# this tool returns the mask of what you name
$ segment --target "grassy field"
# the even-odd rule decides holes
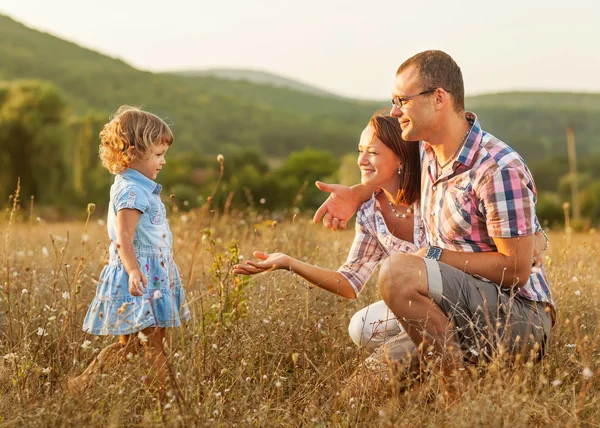
[[[81,372],[97,352],[111,340],[85,335],[81,330],[82,319],[93,296],[108,246],[103,216],[93,212],[86,227],[84,208],[81,222],[51,224],[19,211],[11,221],[9,210],[0,215],[2,262],[0,296],[0,426],[208,426],[512,426],[598,426],[600,422],[600,307],[600,247],[596,233],[574,235],[569,243],[563,231],[551,232],[551,247],[545,260],[559,311],[550,354],[541,364],[517,369],[495,363],[485,372],[473,372],[462,400],[450,406],[441,398],[438,380],[434,374],[424,385],[404,392],[395,387],[396,379],[376,390],[366,385],[350,395],[342,393],[348,379],[364,358],[346,333],[351,314],[379,298],[374,280],[357,301],[347,301],[307,285],[289,273],[280,272],[244,279],[230,275],[232,265],[256,249],[285,252],[329,268],[341,265],[352,240],[353,232],[331,232],[303,217],[274,222],[255,213],[208,219],[199,229],[197,214],[173,212],[170,219],[175,241],[175,258],[182,273],[193,318],[188,324],[168,335],[169,366],[176,384],[168,403],[163,403],[140,381],[146,370],[139,356],[119,370],[106,373],[80,397],[67,394],[66,379]]]

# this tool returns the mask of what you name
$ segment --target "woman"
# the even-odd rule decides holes
[[[420,187],[420,163],[419,144],[404,141],[401,136],[402,132],[398,120],[389,116],[389,109],[376,111],[361,135],[358,147],[358,165],[361,171],[361,182],[375,189],[371,198],[358,209],[356,220],[356,234],[346,262],[335,271],[308,264],[282,253],[253,252],[258,261],[248,261],[234,267],[234,274],[252,275],[269,270],[285,269],[292,271],[318,287],[344,297],[356,299],[381,260],[398,251],[414,253],[422,245],[423,235],[420,216],[414,214],[418,207]],[[393,359],[399,359],[414,349],[413,343],[382,300],[361,310],[353,316],[349,326],[350,335],[355,343],[371,352],[377,351],[376,359],[386,356]]]

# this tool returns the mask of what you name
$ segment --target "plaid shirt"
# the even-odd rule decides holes
[[[381,206],[375,197],[381,190],[376,190],[370,200],[361,205],[356,213],[355,237],[346,261],[337,271],[349,281],[358,297],[366,283],[381,261],[396,252],[414,253],[419,248],[425,245],[423,227],[418,206],[414,206],[414,244],[398,238],[389,231],[381,212]]]
[[[446,171],[438,179],[435,152],[426,142],[422,146],[422,168],[421,209],[427,243],[435,246],[456,251],[479,252],[497,251],[493,238],[510,238],[534,234],[540,227],[535,211],[536,195],[534,181],[524,161],[514,150],[494,136],[482,130],[475,114],[467,112],[466,117],[472,126],[465,143],[451,169]],[[530,276],[528,283],[516,292],[529,300],[553,303],[549,286],[543,267]]]

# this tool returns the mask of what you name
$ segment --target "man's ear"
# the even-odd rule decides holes
[[[433,94],[434,98],[435,108],[436,110],[440,110],[449,103],[453,102],[452,101],[450,97],[450,94],[444,90],[440,88],[436,90],[437,91]]]

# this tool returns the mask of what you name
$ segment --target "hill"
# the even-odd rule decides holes
[[[61,89],[76,115],[92,110],[108,113],[121,104],[140,105],[172,121],[178,142],[176,151],[202,151],[213,153],[240,147],[267,150],[273,155],[285,156],[291,152],[309,146],[329,150],[338,154],[348,151],[348,141],[353,141],[373,109],[362,104],[311,95],[287,89],[207,77],[187,77],[168,74],[157,74],[138,70],[118,59],[114,59],[45,33],[31,29],[5,16],[0,16],[0,80],[29,79],[41,79],[51,81]]]
[[[387,105],[387,101],[361,101],[274,85],[275,80],[282,82],[287,80],[271,78],[268,84],[197,74],[152,73],[134,68],[121,60],[109,57],[48,34],[31,29],[5,16],[0,15],[0,80],[41,79],[50,81],[60,88],[72,109],[72,113],[80,115],[91,109],[107,114],[121,104],[141,105],[172,121],[177,139],[174,151],[211,153],[234,151],[241,147],[255,149],[269,156],[286,156],[293,151],[309,147],[328,150],[337,155],[352,151],[362,128],[376,107]],[[568,124],[574,124],[577,134],[578,152],[582,155],[600,152],[600,122],[597,118],[600,107],[600,94],[576,94],[529,92],[477,95],[466,100],[467,108],[477,112],[485,129],[508,142],[529,161],[550,156],[565,154],[565,130]],[[247,70],[239,73],[248,77]]]
[[[581,109],[587,110],[600,111],[600,94],[592,93],[556,92],[525,92],[511,92],[486,94],[468,97],[466,101],[469,106],[474,109],[490,107],[498,107],[517,108],[572,109],[576,110]]]

